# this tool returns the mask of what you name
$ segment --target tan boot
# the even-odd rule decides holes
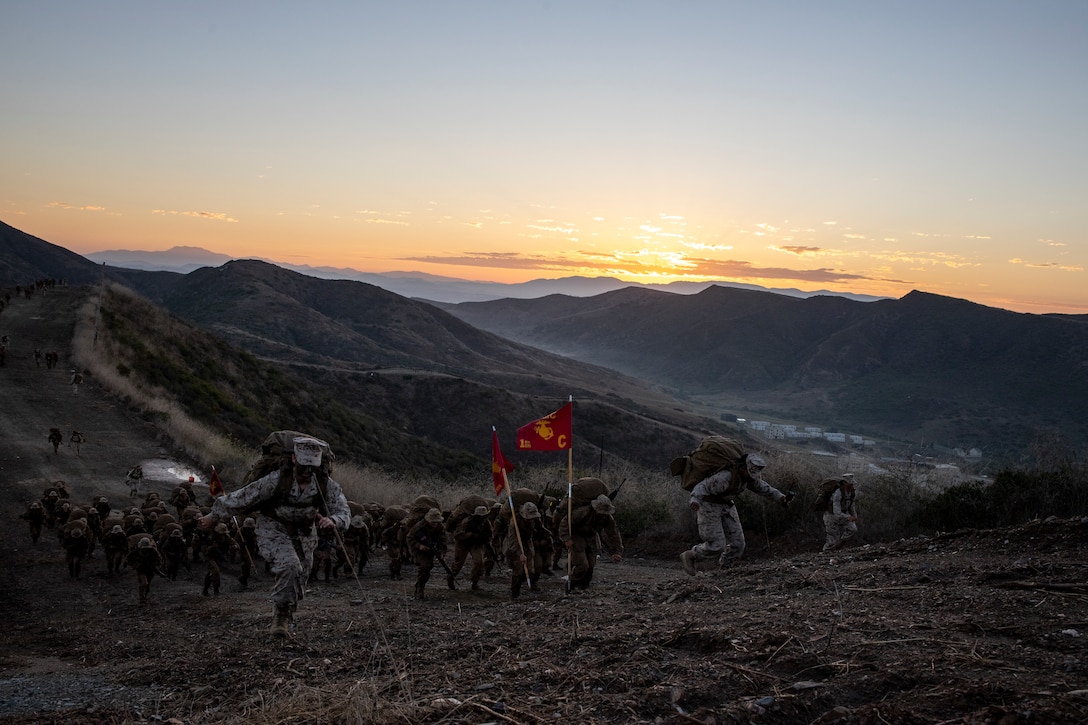
[[[274,621],[270,629],[270,634],[275,637],[287,637],[289,633],[289,625],[291,621],[291,609],[290,605],[278,605],[276,609]]]
[[[690,550],[687,550],[680,555],[683,570],[690,576],[695,576],[697,572],[694,553]]]

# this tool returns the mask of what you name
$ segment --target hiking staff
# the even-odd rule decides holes
[[[508,495],[508,503],[510,507],[512,521],[520,553],[520,558],[526,578],[526,582],[531,587],[531,581],[530,572],[524,545],[517,519],[517,510],[514,504],[505,469],[502,469],[502,476],[504,487]]]
[[[241,525],[238,523],[236,515],[232,514],[231,518],[234,525],[234,529],[233,533],[236,541],[244,554],[247,565],[252,569],[254,565],[254,563],[251,552],[250,552],[247,544],[241,534]]]
[[[569,541],[573,541],[573,512],[572,489],[573,483],[571,479],[571,473],[568,469],[567,516]],[[570,595],[572,589],[572,557],[569,545],[567,548],[566,581],[565,592]]]
[[[514,504],[507,474],[508,465],[499,448],[496,428],[492,426],[493,435],[492,452],[492,466],[496,495],[500,495],[504,489],[507,494],[514,530],[520,553],[520,557],[526,576],[526,582],[531,586],[531,580],[524,546],[517,520],[517,511]]]

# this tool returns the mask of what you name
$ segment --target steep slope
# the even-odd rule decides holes
[[[611,368],[756,414],[835,427],[859,429],[880,436],[996,450],[1023,448],[1041,431],[1059,430],[1069,438],[1084,440],[1088,432],[1079,401],[1088,396],[1088,329],[1079,318],[1015,313],[917,291],[901,299],[862,303],[829,296],[802,300],[753,291],[713,287],[697,295],[684,296],[625,289],[586,299],[558,297],[442,306],[463,320],[514,340]]]

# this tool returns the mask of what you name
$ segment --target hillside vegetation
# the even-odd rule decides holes
[[[205,471],[215,464],[228,482],[240,480],[268,431],[286,428],[320,432],[337,451],[339,476],[357,499],[397,504],[425,492],[451,504],[462,496],[490,489],[490,426],[471,424],[474,416],[484,419],[498,406],[506,410],[506,431],[544,413],[537,400],[487,388],[450,376],[402,372],[379,374],[285,366],[260,360],[159,309],[124,288],[112,286],[89,295],[83,322],[75,330],[83,363],[101,383],[169,433],[177,447]],[[972,481],[940,488],[920,487],[912,472],[869,473],[859,468],[865,524],[860,541],[887,541],[928,532],[1018,524],[1039,516],[1088,514],[1088,474],[1061,440],[1051,440],[1030,470],[1002,470],[994,483]],[[587,402],[576,407],[579,430],[622,432],[606,452],[589,440],[574,464],[574,476],[597,475],[624,491],[619,516],[625,535],[652,549],[698,538],[686,510],[686,494],[655,460],[688,451],[693,432],[661,426],[601,403]],[[742,520],[759,522],[760,539],[752,553],[807,549],[822,536],[820,520],[808,512],[818,480],[861,466],[859,461],[787,453],[753,440],[749,445],[770,457],[774,485],[799,495],[793,508],[786,512],[754,496],[739,499]],[[565,454],[517,454],[511,449],[508,457],[520,461],[511,485],[562,495],[567,477]],[[409,434],[420,420],[406,411],[423,409],[427,427]],[[473,450],[474,437],[485,442]],[[522,411],[513,420],[508,411]]]

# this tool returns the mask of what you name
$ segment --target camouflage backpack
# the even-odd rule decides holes
[[[680,476],[681,487],[690,492],[699,482],[712,475],[726,469],[739,468],[746,458],[745,447],[735,439],[722,436],[707,436],[701,440],[698,446],[686,455],[673,459],[670,465],[670,473],[674,476]]]
[[[289,430],[282,430],[271,433],[261,445],[261,455],[251,467],[243,478],[242,485],[246,485],[271,473],[291,466],[295,438],[309,437],[319,441],[323,449],[321,468],[319,478],[327,478],[331,473],[331,464],[335,456],[326,442],[308,434]]]
[[[831,497],[844,481],[842,478],[826,479],[820,483],[817,496],[811,506],[812,511],[822,513],[828,511],[831,503]]]
[[[593,477],[581,477],[571,485],[571,497],[565,497],[556,504],[552,516],[552,524],[557,530],[568,513],[568,507],[575,509],[584,506],[588,506],[601,495],[605,495],[611,498],[614,494],[610,492],[607,485],[601,479]]]
[[[322,514],[327,514],[326,484],[331,473],[331,461],[335,457],[326,442],[308,434],[287,430],[272,432],[261,445],[262,454],[245,475],[242,482],[243,486],[278,471],[281,475],[275,492],[269,500],[257,503],[242,510],[244,516],[256,511],[269,515],[285,500],[290,490],[293,477],[290,471],[293,462],[294,442],[296,438],[312,438],[320,443],[323,451],[321,466],[315,473],[318,492],[316,498],[315,505]]]

